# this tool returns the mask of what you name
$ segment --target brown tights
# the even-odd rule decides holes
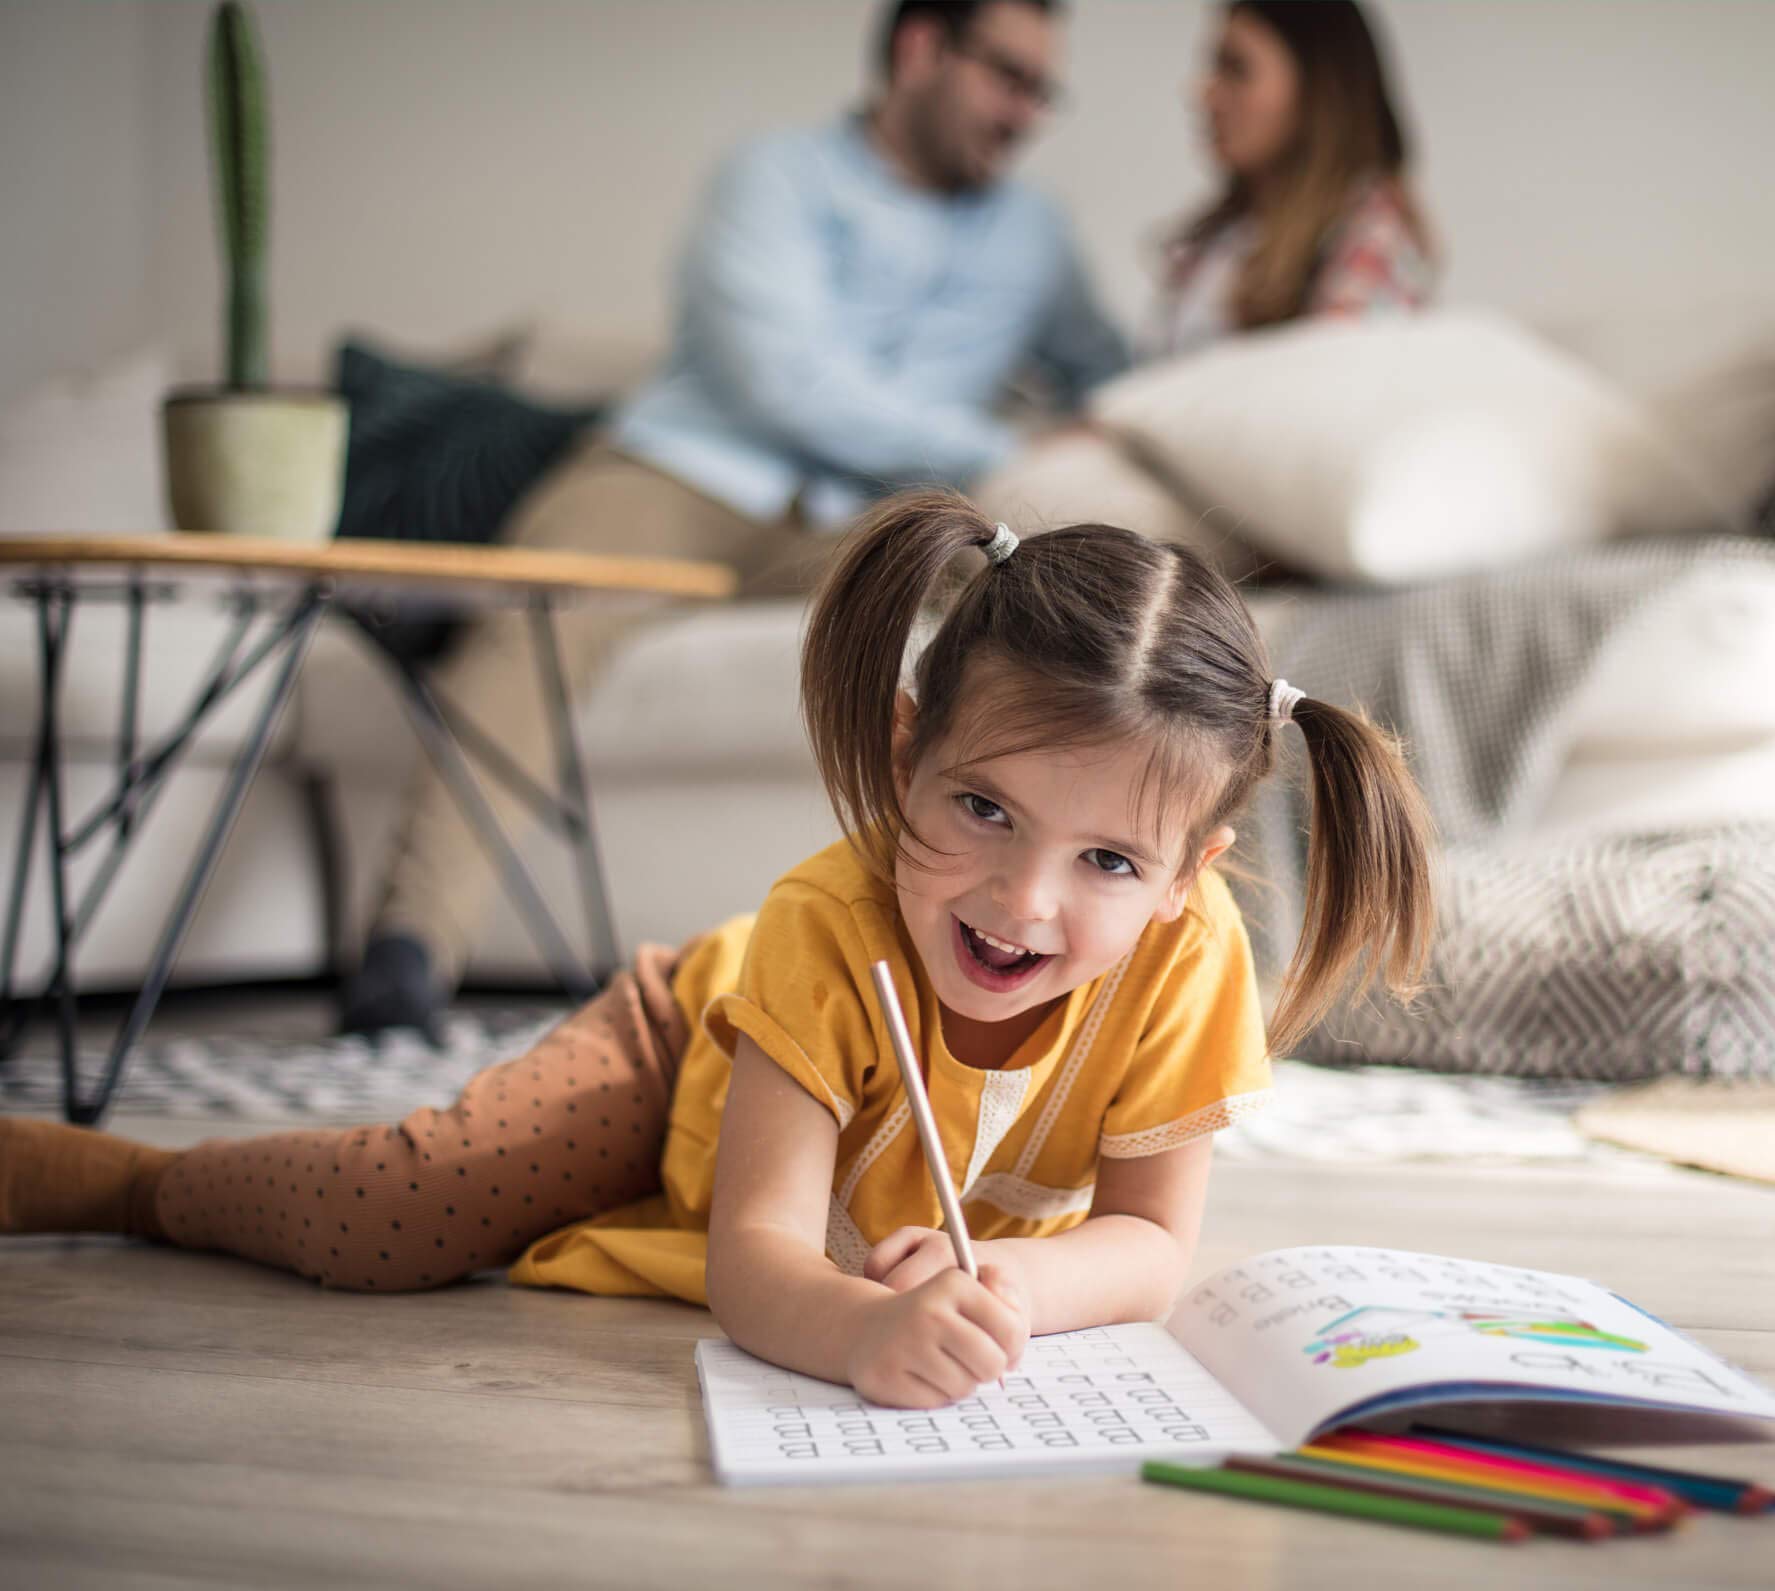
[[[118,1156],[116,1139],[71,1128],[54,1130],[62,1158],[79,1149],[95,1168],[117,1167],[130,1178],[106,1206],[136,1213],[110,1230],[133,1230],[186,1248],[229,1252],[342,1289],[396,1292],[438,1287],[484,1268],[509,1264],[537,1237],[568,1223],[619,1207],[656,1191],[674,1077],[689,1030],[669,988],[678,953],[650,945],[597,997],[550,1032],[526,1054],[478,1073],[448,1110],[417,1109],[397,1125],[283,1132],[242,1140],[209,1140],[177,1155]],[[22,1129],[0,1139],[12,1161],[5,1178],[20,1194],[0,1230],[92,1230],[85,1213],[57,1209],[53,1183],[68,1184]]]

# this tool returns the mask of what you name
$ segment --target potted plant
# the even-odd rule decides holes
[[[225,326],[226,384],[219,388],[185,389],[168,395],[162,413],[170,500],[177,529],[314,541],[331,538],[338,518],[343,481],[348,407],[333,393],[269,387],[266,274],[269,215],[266,79],[253,20],[239,0],[224,0],[212,15],[208,46],[207,94],[213,183],[227,289]]]

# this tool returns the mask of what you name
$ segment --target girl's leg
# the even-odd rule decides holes
[[[648,945],[606,990],[519,1057],[477,1074],[449,1110],[418,1109],[397,1125],[278,1133],[245,1140],[212,1140],[154,1163],[126,1141],[69,1127],[59,1132],[86,1140],[87,1184],[115,1171],[113,1187],[89,1189],[88,1207],[100,1215],[123,1211],[116,1227],[188,1248],[221,1250],[299,1273],[331,1287],[388,1292],[436,1287],[485,1267],[507,1265],[538,1235],[655,1192],[673,1082],[688,1030],[669,988],[678,953]],[[35,1185],[55,1168],[44,1159],[44,1145],[0,1126],[0,1190]],[[68,1230],[17,1220],[57,1212],[19,1205],[11,1220],[0,1206],[0,1230]],[[57,1136],[63,1162],[79,1146]]]
[[[110,1232],[149,1237],[159,1236],[152,1213],[159,1174],[178,1157],[177,1153],[61,1122],[8,1117],[0,1119],[0,1233],[51,1232]]]

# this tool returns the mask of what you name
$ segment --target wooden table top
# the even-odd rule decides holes
[[[733,569],[718,563],[662,558],[613,556],[503,546],[351,539],[304,543],[200,533],[175,533],[162,535],[64,536],[0,536],[0,567],[180,569],[322,578],[354,583],[520,588],[532,592],[621,592],[716,600],[732,595],[737,583]]]

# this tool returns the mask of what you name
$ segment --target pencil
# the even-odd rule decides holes
[[[1520,1519],[1539,1532],[1596,1540],[1617,1534],[1615,1520],[1606,1513],[1580,1506],[1460,1484],[1363,1469],[1336,1461],[1287,1455],[1275,1458],[1259,1458],[1237,1455],[1224,1460],[1227,1468],[1346,1487],[1354,1490],[1424,1502],[1470,1507]]]
[[[940,1137],[887,961],[875,961],[870,969],[927,1165],[942,1209],[958,1266],[971,1278],[978,1280],[978,1269],[959,1202],[947,1165]]]
[[[1527,1524],[1504,1513],[1424,1503],[1332,1486],[1226,1469],[1196,1469],[1148,1460],[1141,1468],[1142,1478],[1170,1485],[1313,1510],[1354,1516],[1414,1527],[1503,1541],[1519,1541],[1530,1534]]]
[[[1349,1448],[1327,1447],[1317,1441],[1301,1448],[1299,1456],[1330,1459],[1408,1477],[1445,1481],[1488,1488],[1513,1495],[1531,1495],[1555,1501],[1575,1503],[1625,1518],[1636,1530],[1653,1531],[1664,1529],[1675,1521],[1672,1513],[1573,1481],[1563,1485],[1543,1481],[1527,1482],[1522,1478],[1449,1462],[1440,1463],[1402,1458],[1395,1454],[1366,1453]]]
[[[1593,1475],[1584,1475],[1553,1465],[1459,1449],[1419,1438],[1401,1437],[1351,1429],[1335,1433],[1325,1440],[1334,1448],[1345,1444],[1355,1451],[1398,1456],[1409,1462],[1448,1465],[1471,1471],[1496,1473],[1508,1483],[1521,1482],[1525,1489],[1537,1485],[1575,1486],[1606,1494],[1673,1516],[1688,1512],[1689,1504],[1665,1489]]]
[[[1527,1444],[1473,1436],[1428,1425],[1412,1424],[1412,1432],[1456,1448],[1468,1448],[1557,1465],[1607,1477],[1653,1485],[1672,1492],[1701,1507],[1744,1514],[1763,1513],[1775,1500],[1775,1492],[1756,1483]]]

